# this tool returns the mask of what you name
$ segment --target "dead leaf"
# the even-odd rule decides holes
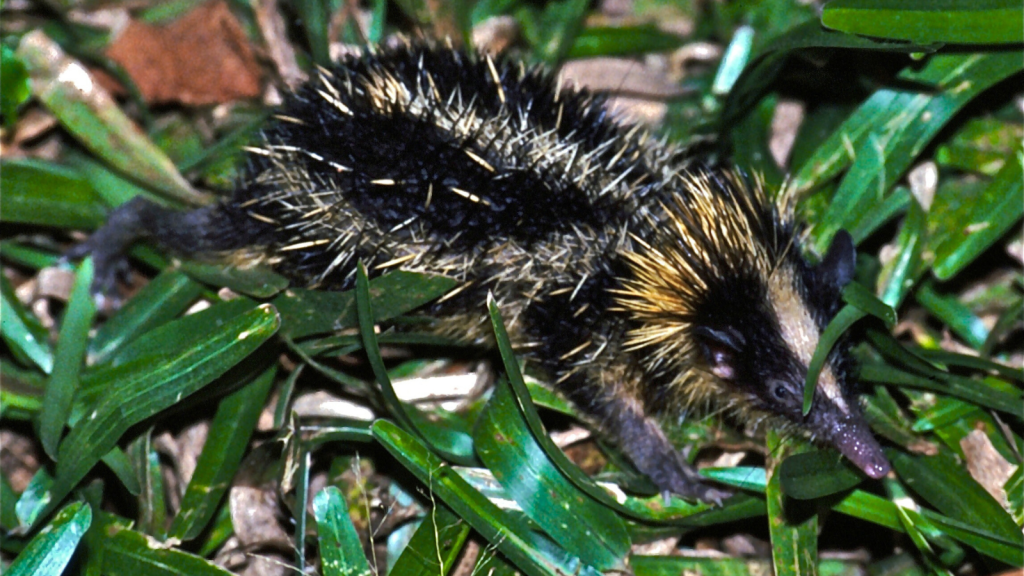
[[[235,535],[245,549],[266,548],[281,550],[289,550],[291,536],[279,522],[284,514],[278,496],[278,478],[280,474],[280,446],[277,442],[258,446],[244,459],[236,475],[235,482],[229,493],[229,508]]]
[[[483,52],[493,55],[502,53],[516,42],[520,34],[518,21],[513,16],[503,15],[490,17],[473,27],[471,39],[472,45]]]
[[[988,436],[981,430],[974,430],[959,441],[965,457],[967,468],[972,477],[1004,507],[1008,506],[1004,485],[1016,468],[996,450]]]
[[[147,103],[167,103],[176,102],[188,105],[208,105],[258,97],[261,93],[262,73],[248,39],[238,21],[223,1],[218,0],[199,6],[181,18],[165,26],[155,26],[133,20],[107,50],[107,55],[123,67],[137,85]]]
[[[797,100],[783,98],[779,100],[771,121],[769,148],[773,158],[778,166],[783,168],[787,166],[790,153],[797,137],[798,131],[803,121],[805,114],[805,107],[803,103]]]
[[[618,119],[627,122],[637,122],[652,126],[660,124],[667,110],[667,100],[681,96],[687,92],[668,79],[664,68],[627,58],[600,57],[568,61],[559,70],[559,83],[566,88],[578,87],[609,95],[607,106]]]
[[[252,4],[257,24],[266,43],[267,55],[276,67],[278,74],[287,86],[294,90],[307,80],[306,75],[298,65],[295,51],[291,43],[287,38],[287,23],[277,0],[255,0]]]

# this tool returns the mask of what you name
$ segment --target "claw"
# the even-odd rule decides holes
[[[727,499],[734,495],[734,493],[730,491],[712,488],[708,488],[706,492],[700,497],[703,501],[715,504],[717,506],[723,506],[723,500]]]

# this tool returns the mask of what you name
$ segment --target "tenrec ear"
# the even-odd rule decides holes
[[[837,287],[843,287],[853,279],[855,272],[856,250],[851,236],[846,230],[839,230],[835,235],[827,252],[818,267],[818,271],[823,277]]]
[[[704,327],[698,329],[697,333],[701,340],[702,347],[711,372],[722,379],[730,381],[736,379],[735,354],[741,351],[746,339],[736,330],[732,328],[721,330]]]

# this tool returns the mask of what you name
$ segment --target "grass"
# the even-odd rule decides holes
[[[347,3],[296,1],[274,15],[287,34],[270,39],[247,3],[231,6],[251,39],[298,49],[300,68],[329,59],[331,40],[376,42],[403,27],[467,38],[473,27],[498,14],[512,17],[521,31],[520,57],[552,65],[579,56],[635,55],[704,42],[724,48],[722,59],[689,63],[682,95],[667,102],[661,130],[677,141],[711,140],[710,153],[801,192],[800,210],[819,254],[839,229],[850,231],[858,245],[858,284],[844,295],[861,336],[857,349],[867,417],[888,448],[895,472],[879,482],[867,481],[832,454],[769,434],[762,445],[715,419],[683,423],[678,439],[745,457],[740,466],[705,468],[702,473],[738,490],[722,507],[660,499],[611,449],[588,444],[568,457],[545,431],[570,428],[575,411],[541,384],[522,378],[496,306],[489,309],[503,365],[492,391],[454,412],[401,400],[400,379],[429,372],[430,358],[447,358],[448,370],[466,369],[465,350],[433,336],[375,331],[453,287],[452,281],[401,273],[360,280],[352,294],[297,290],[269,271],[243,272],[190,263],[169,266],[165,256],[143,246],[134,251],[143,279],[122,309],[100,321],[87,292],[92,265],[77,264],[70,289],[53,288],[53,270],[73,231],[97,228],[110,208],[141,192],[182,206],[206,201],[194,186],[222,187],[239,173],[239,147],[266,117],[263,107],[239,102],[214,126],[201,110],[146,106],[130,83],[121,102],[83,86],[68,70],[78,62],[117,72],[101,50],[112,38],[59,11],[5,4],[0,91],[4,124],[2,171],[0,413],[5,444],[0,477],[0,560],[8,574],[228,574],[242,569],[228,551],[245,549],[301,572],[436,574],[471,565],[476,574],[528,573],[747,574],[773,565],[776,573],[988,574],[1024,565],[1022,451],[1022,135],[1019,88],[1024,62],[1021,6],[1010,1],[835,0],[819,12],[799,1],[639,3],[619,22],[583,2],[371,2],[364,29],[345,18]],[[324,391],[380,418],[300,408]],[[196,2],[135,7],[134,14],[153,23],[175,18]],[[793,140],[783,169],[774,158],[771,142],[788,131]],[[685,38],[653,29],[651,22],[692,23]],[[796,108],[802,117],[797,129],[772,122]],[[201,448],[185,446],[188,430],[206,430]],[[732,553],[712,557],[692,553],[697,544]],[[195,457],[194,473],[183,475],[182,452]],[[424,357],[391,356],[409,344]],[[17,138],[42,121],[42,136]],[[635,548],[655,540],[668,548]],[[737,538],[753,553],[740,555]],[[224,285],[239,297],[224,300]]]

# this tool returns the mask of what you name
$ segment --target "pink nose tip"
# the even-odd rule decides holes
[[[833,445],[855,465],[871,478],[878,479],[886,476],[892,467],[879,444],[865,422],[860,417],[852,417],[840,422],[832,438]]]
[[[858,465],[870,478],[879,479],[887,475],[891,468],[890,462],[881,452],[864,465],[858,464]]]

